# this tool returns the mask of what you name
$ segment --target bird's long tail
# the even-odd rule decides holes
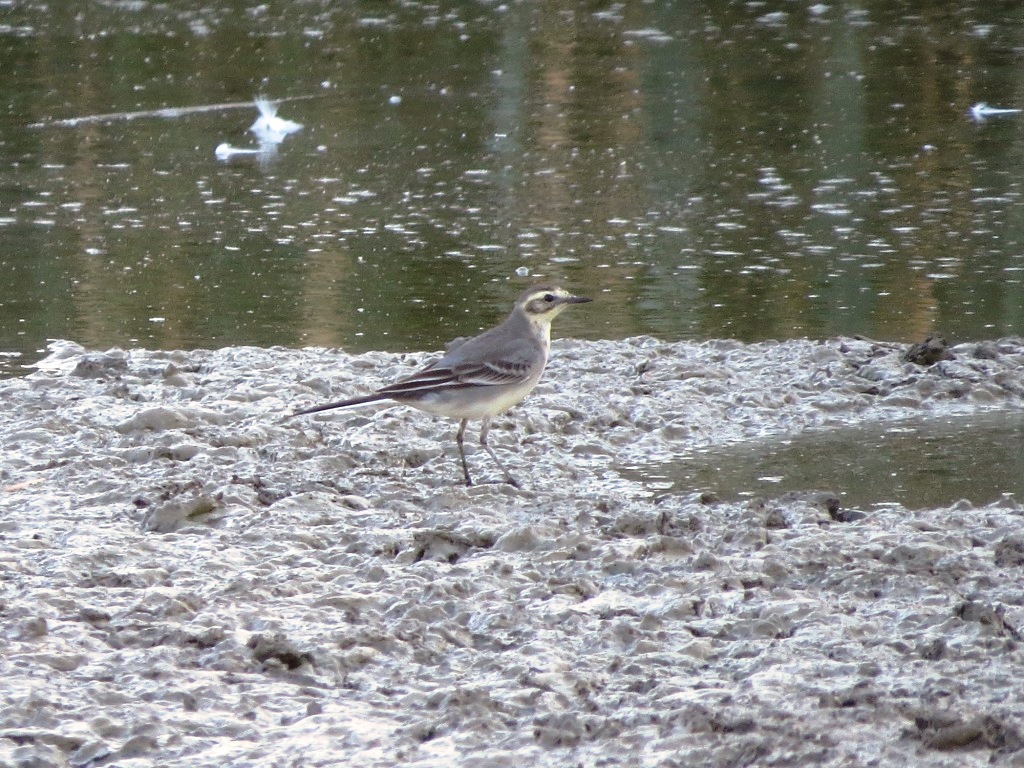
[[[315,413],[340,408],[364,404],[381,400],[388,399],[388,396],[378,393],[374,393],[368,395],[330,403],[320,405],[292,413],[286,418],[292,418],[297,416]]]

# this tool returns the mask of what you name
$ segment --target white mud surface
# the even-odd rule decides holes
[[[955,358],[924,367],[900,361],[901,347],[865,341],[671,344],[636,339],[619,342],[559,342],[542,386],[492,430],[491,442],[523,485],[460,486],[453,423],[395,405],[281,421],[290,409],[365,391],[424,362],[427,357],[243,348],[191,352],[119,351],[92,353],[63,342],[32,376],[1,382],[0,547],[0,764],[23,766],[515,766],[1024,765],[1024,510],[1018,500],[915,511],[891,505],[865,510],[837,509],[823,489],[754,501],[724,502],[693,492],[655,497],[616,471],[694,447],[873,421],[1024,408],[1024,341],[1013,339],[954,347]],[[479,481],[500,475],[478,448],[469,459]]]

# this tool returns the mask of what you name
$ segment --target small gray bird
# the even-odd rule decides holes
[[[461,420],[456,437],[466,485],[472,485],[463,443],[468,420],[482,420],[480,443],[501,470],[509,484],[520,487],[486,441],[492,417],[516,405],[534,389],[546,366],[550,348],[551,321],[568,305],[588,302],[593,299],[575,296],[558,287],[541,285],[530,288],[521,294],[509,316],[499,325],[460,344],[424,369],[367,395],[305,409],[291,415],[296,416],[389,399],[431,413]]]

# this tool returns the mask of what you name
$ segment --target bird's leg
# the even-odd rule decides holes
[[[468,419],[462,419],[456,435],[456,440],[467,486],[471,486],[472,482],[464,450],[464,434],[468,423]]]
[[[490,427],[490,416],[483,419],[480,436],[480,443],[485,449],[504,474],[506,482],[514,487],[519,488],[519,484],[511,475],[498,458],[494,451],[487,443],[487,437]]]

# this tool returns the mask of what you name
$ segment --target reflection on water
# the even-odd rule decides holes
[[[31,0],[6,6],[0,25],[0,79],[6,107],[0,114],[0,349],[35,357],[48,337],[68,337],[94,347],[134,344],[166,348],[237,344],[336,345],[357,350],[428,348],[496,321],[531,276],[557,279],[600,299],[601,313],[565,318],[560,334],[604,338],[650,333],[666,338],[827,336],[841,333],[910,340],[938,330],[956,341],[1024,331],[1024,207],[1021,199],[1022,117],[1010,114],[975,123],[967,115],[972,104],[1024,106],[1024,72],[1019,65],[1024,19],[1012,3],[960,3],[955,14],[932,2],[795,5],[776,11],[757,3],[626,3],[319,4],[272,1],[246,9],[224,2],[46,4]],[[84,116],[247,101],[259,94],[285,100],[280,115],[305,126],[262,162],[242,155],[218,162],[215,146],[245,147],[256,112],[230,108],[61,124],[53,121]]]
[[[941,507],[965,499],[976,505],[991,503],[1007,493],[1024,502],[1024,412],[991,412],[974,416],[856,427],[773,439],[698,452],[671,463],[626,469],[627,476],[638,478],[653,489],[677,492],[710,491],[727,500],[742,496],[775,497],[789,491],[828,490],[839,494],[844,508],[867,508],[873,505],[895,502],[912,509]]]

